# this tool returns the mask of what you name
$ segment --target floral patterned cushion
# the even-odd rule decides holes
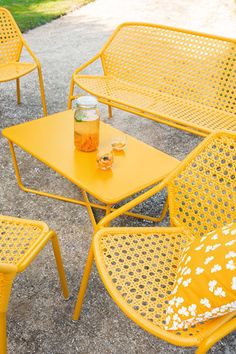
[[[165,322],[163,325],[166,330],[174,330],[183,329],[200,322],[205,321],[211,318],[217,317],[236,310],[236,223],[234,223],[212,232],[205,236],[195,240],[185,249],[177,271],[177,275],[174,289],[169,300]]]

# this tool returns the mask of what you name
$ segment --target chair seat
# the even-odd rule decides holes
[[[128,107],[133,108],[134,113],[139,110],[150,115],[162,117],[167,123],[169,119],[178,121],[178,125],[191,125],[201,130],[203,128],[211,131],[225,129],[235,131],[236,129],[236,123],[235,114],[225,112],[225,111],[200,104],[196,102],[176,97],[176,96],[134,84],[122,81],[113,77],[103,76],[75,75],[74,79],[78,86],[94,95],[98,97],[118,104],[120,108]]]
[[[227,321],[233,314],[218,318],[182,331],[166,331],[159,326],[165,321],[168,299],[173,289],[176,271],[183,249],[192,239],[183,228],[105,228],[97,233],[94,238],[94,251],[96,264],[100,275],[109,293],[118,306],[136,323],[151,333],[176,345],[194,346],[198,344],[221,324]]]
[[[0,65],[0,82],[4,82],[12,80],[18,78],[27,74],[34,70],[37,66],[35,63],[28,63],[18,62],[14,62],[12,63],[11,63]]]
[[[48,243],[48,239],[49,230],[48,226],[43,222],[37,221],[27,220],[5,216],[0,215],[0,263],[11,264],[17,265],[19,271],[24,270],[27,265],[31,262],[37,253],[37,249],[44,244]]]

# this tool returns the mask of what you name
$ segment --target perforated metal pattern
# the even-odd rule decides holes
[[[136,233],[127,231],[116,233],[108,232],[105,228],[94,241],[100,245],[96,247],[95,260],[103,263],[105,275],[109,280],[109,284],[105,281],[109,291],[111,292],[119,305],[120,302],[119,297],[123,300],[131,311],[135,311],[139,325],[145,320],[149,322],[151,326],[159,327],[165,321],[166,311],[169,296],[172,291],[177,267],[181,257],[182,250],[190,240],[186,234],[174,231],[167,228],[153,233]],[[183,336],[197,340],[212,320],[206,323],[194,326],[182,331],[172,331],[172,335],[179,336]]]
[[[203,127],[208,129],[211,131],[222,129],[236,131],[236,118],[235,114],[216,109],[208,106],[200,105],[196,102],[174,96],[169,94],[148,89],[144,86],[139,87],[119,80],[115,78],[109,77],[94,78],[87,76],[79,77],[78,75],[77,82],[79,85],[95,95],[103,97],[111,101],[116,101],[122,104],[122,102],[131,107],[148,112],[154,115],[158,114],[161,116],[179,120],[179,122],[193,124],[201,129]]]
[[[236,132],[236,40],[226,39],[157,25],[134,23],[123,25],[115,34],[101,53],[101,57],[105,73],[103,77],[87,75],[79,75],[79,71],[74,77],[75,81],[81,88],[102,99],[111,102],[115,106],[182,129],[202,135],[218,130],[225,129]]]
[[[235,114],[236,110],[235,82],[236,78],[236,41],[227,41],[216,38],[202,36],[192,33],[188,33],[165,27],[138,24],[140,25],[127,25],[121,28],[115,37],[103,53],[102,56],[107,74],[119,79],[139,86],[156,90],[181,98],[186,99]]]
[[[9,14],[5,9],[0,7],[0,65],[3,64],[17,61],[19,58],[22,46],[22,41],[19,34],[15,23]]]
[[[186,227],[193,235],[202,236],[208,232],[224,225],[236,221],[236,135],[234,139],[225,135],[221,135],[212,140],[181,172],[171,183],[169,187],[170,215],[175,224]]]
[[[31,249],[34,245],[44,234],[48,230],[43,223],[38,222],[38,224],[25,221],[13,218],[8,218],[0,216],[0,263],[8,263],[18,265],[20,264],[22,260]]]
[[[155,234],[123,234],[111,235],[107,234],[102,237],[100,245],[102,249],[101,252],[110,277],[116,288],[127,303],[142,316],[155,323],[159,323],[165,311],[168,296],[170,295],[174,282],[176,270],[184,244],[186,247],[186,239],[179,233],[166,234],[163,231]]]

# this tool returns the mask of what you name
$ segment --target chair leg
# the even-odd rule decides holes
[[[112,117],[112,108],[109,104],[108,106],[108,115],[111,120]]]
[[[80,315],[81,310],[88,283],[88,282],[92,267],[94,258],[93,247],[93,245],[91,244],[85,267],[83,277],[81,282],[79,291],[76,305],[74,311],[73,317],[73,321],[77,321]]]
[[[59,244],[56,234],[54,233],[51,239],[54,253],[56,261],[58,272],[61,284],[62,291],[65,299],[68,299],[69,297],[69,293],[66,278],[62,260]]]
[[[41,95],[42,104],[43,108],[44,116],[47,116],[47,111],[45,95],[43,80],[42,71],[40,66],[38,66],[38,72],[39,80]]]
[[[0,354],[7,354],[7,333],[6,326],[6,313],[0,313]]]
[[[71,82],[70,86],[70,90],[68,100],[68,109],[71,109],[72,107],[72,102],[74,90],[74,83],[73,76]]]
[[[17,96],[17,103],[20,104],[21,102],[20,87],[20,78],[17,78],[16,81]]]

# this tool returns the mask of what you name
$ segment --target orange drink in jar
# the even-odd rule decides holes
[[[100,115],[97,106],[98,103],[95,97],[89,96],[83,96],[79,98],[75,101],[76,107],[74,115],[74,140],[75,146],[78,150],[87,152],[94,151],[98,148],[99,142],[99,131]]]

